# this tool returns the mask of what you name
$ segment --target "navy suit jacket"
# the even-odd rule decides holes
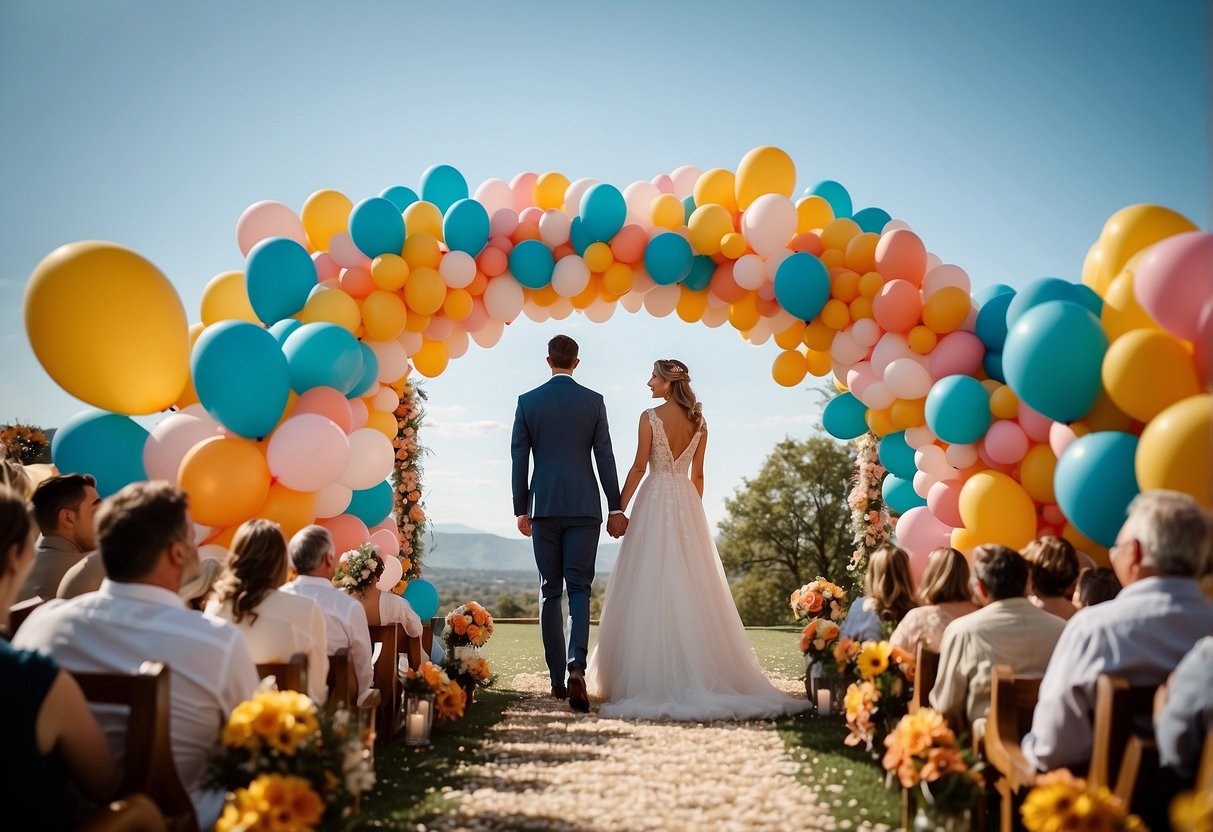
[[[601,503],[591,461],[592,454],[610,511],[620,510],[620,493],[603,396],[578,384],[569,375],[557,374],[545,384],[519,397],[512,435],[512,490],[515,515],[538,517],[580,517],[602,519]],[[530,458],[534,456],[534,475],[530,476]]]

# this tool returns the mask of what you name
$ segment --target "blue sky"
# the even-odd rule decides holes
[[[532,169],[625,184],[685,165],[734,167],[748,148],[769,143],[787,149],[797,164],[800,189],[828,177],[847,185],[858,207],[878,204],[919,232],[930,250],[968,270],[977,288],[997,281],[1017,285],[1047,274],[1077,280],[1083,257],[1109,215],[1127,203],[1157,201],[1210,227],[1208,11],[1199,0],[1146,4],[1131,2],[802,2],[727,3],[245,3],[39,2],[0,4],[0,142],[5,158],[0,204],[0,337],[7,366],[0,380],[0,417],[56,426],[83,407],[42,373],[23,333],[20,310],[24,282],[40,259],[63,242],[108,239],[139,250],[170,276],[195,319],[202,287],[216,273],[243,267],[234,234],[236,218],[253,201],[276,198],[298,209],[311,191],[337,187],[356,201],[397,183],[415,187],[422,171],[434,162],[455,164],[472,184]],[[820,413],[811,390],[778,388],[769,377],[776,346],[750,347],[727,327],[715,330],[619,311],[608,324],[516,322],[493,350],[473,349],[428,387],[432,405],[428,505],[435,520],[509,532],[508,430],[517,394],[544,380],[544,341],[566,331],[582,343],[581,381],[606,393],[620,469],[630,462],[651,360],[676,356],[688,362],[712,428],[705,505],[713,522],[742,476],[752,475],[778,438],[811,435]]]

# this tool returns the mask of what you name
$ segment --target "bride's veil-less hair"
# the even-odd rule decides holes
[[[657,360],[654,365],[654,370],[659,377],[669,382],[670,386],[667,398],[683,408],[697,431],[703,423],[702,406],[691,387],[689,369],[683,362],[675,359]]]

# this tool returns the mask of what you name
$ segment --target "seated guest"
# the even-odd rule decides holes
[[[1102,673],[1122,675],[1134,686],[1160,685],[1198,640],[1213,631],[1213,604],[1203,596],[1194,577],[1208,543],[1208,525],[1202,509],[1189,495],[1162,490],[1142,492],[1129,506],[1128,515],[1108,556],[1123,588],[1115,599],[1082,610],[1070,619],[1044,676],[1031,728],[1021,744],[1025,755],[1042,770],[1087,765],[1092,746],[1092,719],[1097,678]]]
[[[63,668],[75,672],[134,674],[145,660],[163,662],[170,670],[170,718],[172,751],[178,775],[192,798],[201,828],[210,829],[222,809],[224,793],[203,790],[207,762],[219,748],[220,730],[233,708],[253,694],[260,680],[240,632],[226,622],[206,618],[186,608],[177,593],[199,568],[185,493],[165,482],[141,482],[129,485],[105,501],[97,514],[97,537],[107,576],[99,591],[65,601],[50,601],[31,614],[14,638],[14,646],[52,656]],[[118,762],[123,758],[128,718],[121,709],[99,707],[95,713]]]
[[[183,584],[179,591],[179,595],[189,608],[199,611],[203,611],[213,592],[214,587],[223,571],[223,563],[217,559],[210,557],[201,558],[197,575],[190,582]]]
[[[1073,599],[1073,604],[1076,610],[1091,606],[1115,598],[1121,587],[1114,570],[1104,567],[1085,567],[1079,574]]]
[[[8,488],[24,501],[28,502],[33,493],[34,487],[23,465],[12,459],[2,459],[0,463],[0,485]]]
[[[1213,724],[1213,636],[1202,638],[1181,661],[1171,678],[1167,689],[1165,705],[1155,727],[1160,763],[1174,770],[1183,781],[1190,784],[1195,778],[1206,736]]]
[[[914,655],[920,642],[929,650],[939,652],[945,628],[952,620],[977,610],[978,606],[972,600],[970,592],[970,571],[968,562],[962,553],[953,548],[943,547],[931,551],[922,578],[919,599],[923,605],[910,610],[891,635],[890,643]]]
[[[100,501],[94,477],[79,473],[51,477],[39,484],[32,497],[35,518],[42,533],[35,546],[35,564],[19,593],[18,601],[37,596],[46,599],[54,598],[65,572],[96,547],[94,524],[95,514]]]
[[[855,599],[842,626],[840,636],[858,641],[876,641],[886,638],[915,605],[914,590],[908,555],[901,549],[890,544],[879,546],[870,556],[863,584],[864,595]]]
[[[953,621],[946,629],[942,640],[938,672],[930,700],[933,708],[943,713],[957,729],[985,719],[989,709],[991,681],[994,665],[1009,665],[1017,676],[1039,676],[1044,673],[1050,656],[1066,624],[1064,620],[1034,606],[1025,596],[1029,566],[1017,551],[998,545],[983,545],[974,548],[973,561],[976,594],[984,605],[981,609]]]
[[[1029,598],[1036,606],[1061,618],[1068,620],[1077,611],[1070,599],[1073,594],[1079,570],[1079,561],[1073,545],[1065,539],[1052,536],[1046,536],[1030,542],[1021,552],[1029,566]]]
[[[347,568],[341,587],[363,606],[369,626],[381,626],[397,623],[402,624],[407,635],[411,637],[421,637],[423,630],[422,622],[405,599],[389,591],[384,591],[377,585],[385,566],[376,547],[372,547],[372,552],[367,559],[368,576],[352,575]],[[357,550],[345,555],[355,558],[361,557]]]
[[[287,662],[295,652],[307,654],[308,694],[317,702],[324,702],[328,669],[326,632],[323,612],[313,599],[284,592],[279,588],[286,580],[289,569],[286,546],[278,525],[268,520],[254,519],[241,524],[233,539],[230,557],[215,587],[214,595],[205,607],[205,615],[232,622],[243,633],[249,652],[256,664]]]
[[[15,649],[5,640],[0,639],[0,728],[0,794],[14,798],[5,800],[4,820],[12,829],[69,828],[73,823],[74,802],[68,783],[92,801],[103,802],[110,798],[117,782],[113,761],[103,733],[88,708],[88,704],[77,682],[50,658],[31,651]],[[8,610],[34,561],[33,543],[36,532],[23,496],[0,485],[0,623],[8,626]]]
[[[373,684],[373,670],[367,618],[362,604],[331,584],[338,564],[331,533],[320,525],[309,525],[293,536],[288,547],[288,553],[298,577],[283,586],[283,592],[310,598],[318,604],[325,617],[327,640],[326,652],[331,655],[347,647],[355,671],[360,701],[368,694]]]

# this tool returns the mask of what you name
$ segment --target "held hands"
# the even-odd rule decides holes
[[[517,518],[517,527],[521,534],[526,537],[531,537],[532,531],[529,516],[525,515],[519,515]]]
[[[623,513],[616,513],[608,516],[607,523],[607,531],[610,537],[618,539],[623,536],[626,532],[628,524],[628,518]]]

